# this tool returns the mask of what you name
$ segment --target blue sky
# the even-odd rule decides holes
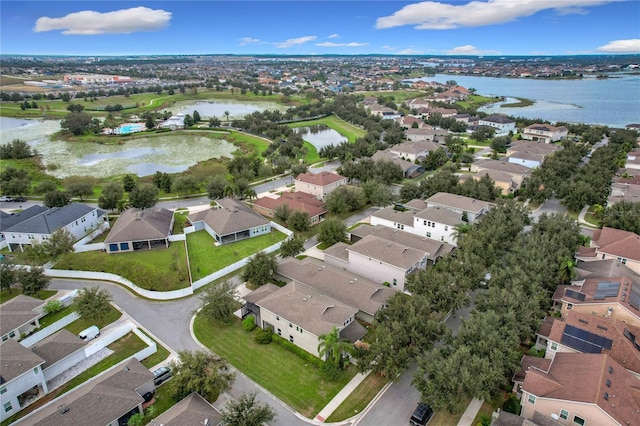
[[[104,1],[21,1],[1,0],[0,5],[0,53],[35,55],[234,54],[410,54],[436,55],[457,54],[482,55],[547,55],[625,53],[640,53],[640,0],[475,0],[409,2],[389,0],[381,1]]]

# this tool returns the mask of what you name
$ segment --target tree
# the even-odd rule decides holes
[[[69,104],[66,109],[69,111],[74,112],[80,112],[84,110],[84,106],[82,104],[78,104],[72,103],[73,104]]]
[[[636,234],[640,234],[640,202],[634,203],[626,201],[621,201],[605,209],[602,222],[604,226],[623,230],[635,233]]]
[[[102,193],[99,198],[98,202],[98,206],[103,209],[108,210],[115,210],[118,205],[118,201],[123,198],[124,193],[124,189],[121,183],[117,182],[108,182],[103,186]]]
[[[15,265],[10,261],[6,259],[0,262],[0,291],[8,290],[6,291],[11,294],[11,288],[15,283],[17,279],[18,274],[16,270]]]
[[[28,172],[23,169],[18,169],[10,166],[5,168],[0,174],[1,190],[3,194],[12,195],[22,195],[28,193],[31,183]]]
[[[134,413],[129,419],[127,423],[127,426],[142,426],[144,421],[144,415],[141,413]]]
[[[565,285],[567,281],[572,280],[576,275],[575,265],[572,259],[563,259],[560,265],[558,272],[558,277],[560,281],[561,285]]]
[[[129,195],[129,199],[132,207],[143,209],[151,208],[157,203],[158,199],[158,189],[150,183],[145,183],[138,186],[131,191]]]
[[[294,231],[303,232],[308,230],[310,226],[310,220],[309,215],[306,211],[300,210],[294,210],[290,215],[287,221],[287,223]]]
[[[125,174],[127,175],[123,176],[122,183],[125,191],[127,192],[131,192],[137,185],[137,176],[132,174]]]
[[[62,129],[67,131],[71,133],[76,136],[84,134],[92,128],[92,120],[90,115],[85,112],[81,111],[79,112],[72,112],[66,115],[64,119],[62,120],[60,125]]]
[[[201,121],[201,117],[198,111],[197,110],[193,112],[193,114],[192,119],[194,124],[196,124],[200,122]]]
[[[489,139],[493,137],[495,130],[492,128],[488,126],[480,126],[473,131],[471,135],[471,139],[473,139],[476,141],[481,142]]]
[[[260,286],[270,281],[277,267],[277,263],[274,257],[271,255],[261,251],[252,256],[246,266],[244,271],[241,276],[243,280],[250,283],[254,286]]]
[[[94,322],[98,322],[104,319],[111,309],[111,296],[109,292],[96,286],[97,287],[89,287],[81,289],[74,301],[74,308],[79,315],[89,321]]]
[[[395,200],[395,196],[391,187],[376,180],[370,180],[363,183],[361,186],[368,203],[374,206],[381,206],[383,207],[392,204]]]
[[[209,120],[208,125],[209,128],[219,127],[221,124],[221,122],[219,118],[215,117],[211,117]]]
[[[222,421],[225,426],[261,426],[275,420],[277,415],[273,409],[267,404],[256,401],[256,392],[248,394],[243,393],[237,400],[230,400],[222,410]]]
[[[38,295],[40,291],[46,289],[50,282],[50,277],[44,274],[44,270],[42,267],[34,266],[28,269],[23,269],[18,272],[18,280],[22,287],[22,293],[26,295]]]
[[[191,193],[198,191],[200,188],[199,182],[193,176],[189,175],[182,175],[175,179],[172,186],[173,191],[182,193],[186,196]]]
[[[507,151],[507,147],[511,142],[511,138],[508,136],[501,136],[499,137],[494,137],[492,140],[491,144],[491,148],[496,152],[500,153],[504,153]]]
[[[276,218],[286,223],[289,218],[290,214],[291,216],[291,211],[289,205],[285,203],[284,203],[277,206],[274,211],[274,214]]]
[[[219,199],[224,197],[225,193],[225,188],[229,182],[223,176],[219,175],[215,175],[210,178],[207,184],[207,188],[206,188],[208,195],[210,199]]]
[[[40,182],[33,187],[33,193],[36,194],[44,194],[48,192],[56,190],[56,184],[50,180],[45,180]]]
[[[93,191],[92,184],[89,180],[83,179],[74,179],[66,185],[66,192],[72,197],[79,197],[81,201],[84,196],[88,196],[93,195]]]
[[[33,157],[35,153],[28,143],[19,139],[15,139],[10,142],[2,145],[0,145],[0,159],[21,159]]]
[[[318,354],[320,358],[324,358],[327,362],[335,368],[339,369],[341,365],[343,353],[345,352],[350,353],[353,347],[353,346],[348,339],[340,338],[338,329],[334,326],[331,332],[319,336]]]
[[[232,371],[226,360],[222,359],[211,353],[203,351],[182,351],[178,353],[180,360],[171,362],[170,367],[173,372],[173,376],[172,380],[168,382],[169,392],[171,396],[174,400],[179,400],[187,396],[193,392],[197,392],[209,401],[215,401],[222,392],[229,390],[232,384],[235,379],[235,375]]]
[[[230,282],[225,280],[221,284],[209,286],[205,292],[200,296],[201,304],[201,309],[200,314],[210,320],[227,324],[229,323],[232,315],[238,304],[234,297],[235,288]]]
[[[298,236],[294,236],[294,237],[290,239],[283,242],[280,248],[280,255],[284,258],[289,256],[293,257],[304,251],[304,239]]]
[[[56,190],[47,192],[44,196],[43,203],[46,207],[50,208],[57,207],[62,207],[71,203],[71,198],[68,193],[62,191]]]
[[[346,227],[344,223],[340,220],[336,218],[328,218],[318,225],[319,228],[318,237],[317,236],[319,242],[328,247],[338,242],[343,242],[346,238]]]
[[[45,253],[51,258],[57,258],[63,254],[73,252],[74,250],[75,237],[65,228],[58,228],[51,234],[50,238],[42,243]]]

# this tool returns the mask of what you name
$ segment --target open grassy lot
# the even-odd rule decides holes
[[[381,96],[388,97],[392,96],[396,103],[403,102],[408,99],[410,99],[425,96],[427,93],[416,90],[398,90],[394,91],[368,91],[358,92],[358,94],[362,94],[365,96],[370,96],[377,97]]]
[[[306,164],[311,165],[309,164],[314,164],[319,162],[323,160],[322,159],[319,155],[315,146],[312,144],[306,141],[304,141],[304,146],[307,150],[307,153],[304,160]]]
[[[189,253],[189,260],[193,282],[253,254],[266,248],[286,238],[286,235],[278,231],[273,231],[269,234],[247,239],[234,243],[217,246],[214,245],[215,241],[205,230],[196,232],[187,235],[187,245]]]
[[[361,412],[388,382],[386,378],[371,372],[365,379],[340,405],[326,420],[327,423],[338,422],[349,418]]]
[[[23,293],[20,288],[14,287],[10,291],[6,289],[1,291],[0,292],[0,304],[5,302]],[[30,296],[37,299],[44,300],[56,294],[58,292],[55,290],[42,290],[38,294]]]
[[[80,270],[114,273],[126,278],[135,284],[147,290],[168,291],[187,287],[190,285],[187,267],[185,246],[182,241],[170,243],[169,249],[156,249],[114,254],[96,251],[80,253],[70,253],[65,255],[56,263],[55,268],[59,269]]]
[[[270,142],[266,139],[245,133],[233,130],[225,133],[221,133],[218,137],[227,140],[235,145],[245,154],[256,153],[259,157],[266,150]]]
[[[350,368],[339,381],[331,381],[324,378],[322,373],[318,368],[274,343],[263,345],[257,344],[253,339],[255,332],[248,333],[242,329],[239,320],[234,320],[229,326],[210,322],[201,316],[197,316],[194,325],[194,332],[199,341],[216,353],[226,359],[232,365],[294,409],[307,417],[312,418],[334,397],[355,374],[355,369]]]
[[[464,101],[458,101],[454,104],[457,106],[460,106],[466,109],[473,109],[478,108],[484,105],[495,102],[499,100],[498,98],[494,98],[477,95],[471,95]]]
[[[366,131],[350,124],[342,120],[334,115],[329,116],[321,119],[303,121],[287,124],[293,128],[317,125],[325,125],[335,130],[342,135],[346,137],[351,144],[358,138],[366,136]]]
[[[73,334],[77,334],[91,326],[96,325],[101,329],[106,326],[114,322],[120,318],[123,314],[118,310],[110,305],[110,309],[103,319],[99,321],[94,321],[81,317],[71,323],[64,328]]]

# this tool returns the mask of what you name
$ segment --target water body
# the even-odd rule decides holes
[[[194,111],[198,111],[201,117],[216,117],[222,119],[226,119],[225,112],[229,112],[230,119],[242,118],[245,115],[258,111],[273,110],[283,110],[282,106],[278,104],[270,102],[240,103],[219,101],[200,101],[195,103],[191,102],[185,104],[181,103],[176,105],[176,107],[170,109],[174,112],[178,112],[192,115]]]
[[[347,142],[348,139],[335,130],[324,126],[316,126],[312,127],[303,127],[295,128],[296,133],[302,134],[302,138],[313,145],[318,150],[327,146],[332,145],[337,146],[343,142]]]
[[[532,119],[538,118],[552,122],[559,121],[577,123],[598,124],[621,128],[628,124],[640,122],[640,75],[616,74],[607,79],[586,78],[578,80],[543,80],[519,78],[501,78],[438,74],[434,76],[421,77],[422,80],[443,83],[449,80],[454,80],[463,87],[476,89],[477,94],[488,96],[498,96],[528,98],[536,102],[533,106],[518,108],[503,108],[498,105],[482,109],[487,112],[497,112]]]

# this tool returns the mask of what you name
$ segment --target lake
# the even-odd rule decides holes
[[[276,110],[284,111],[288,108],[273,102],[244,102],[240,103],[231,101],[223,101],[217,100],[215,101],[199,101],[194,104],[193,101],[187,102],[181,102],[169,109],[175,113],[182,113],[192,115],[194,111],[198,111],[201,117],[216,117],[222,119],[226,119],[225,112],[229,112],[230,119],[236,119],[257,111]]]
[[[477,94],[489,96],[519,97],[534,100],[534,105],[521,108],[502,108],[498,104],[481,110],[491,113],[496,112],[533,119],[538,118],[552,122],[560,121],[578,123],[598,124],[621,128],[628,124],[640,122],[640,75],[616,74],[607,79],[586,78],[578,80],[545,80],[518,78],[501,78],[438,74],[434,76],[421,77],[422,80],[443,83],[449,80],[454,80],[463,87],[476,89]]]
[[[346,141],[347,143],[348,139],[335,130],[325,126],[311,126],[294,128],[295,132],[302,135],[302,139],[312,144],[318,150],[327,146],[332,145],[336,146]]]

